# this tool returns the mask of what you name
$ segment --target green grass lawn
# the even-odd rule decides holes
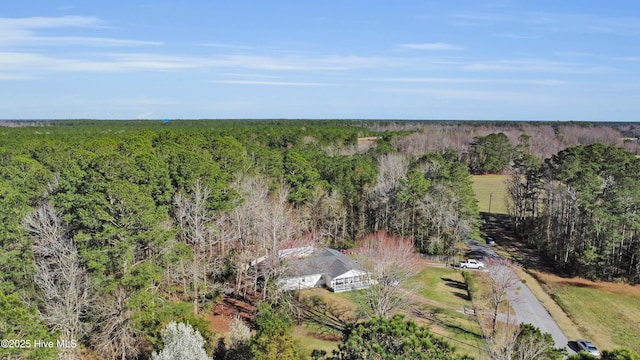
[[[505,181],[508,177],[507,175],[476,175],[471,177],[473,178],[473,189],[478,200],[478,204],[480,212],[489,212],[497,214],[507,214],[507,209],[505,200],[507,196]]]
[[[430,313],[432,318],[426,322],[433,332],[445,338],[448,342],[456,347],[460,353],[471,355],[477,359],[483,359],[487,357],[484,350],[485,345],[480,328],[475,317],[471,315],[472,303],[467,297],[467,292],[464,286],[464,280],[460,271],[449,268],[427,267],[407,283],[407,289],[415,295],[412,299],[416,306],[426,313]],[[467,313],[463,312],[466,307]]]
[[[403,291],[410,303],[409,307],[401,312],[409,318],[413,318],[417,323],[428,326],[433,333],[443,337],[449,343],[455,347],[460,354],[468,354],[477,359],[486,359],[485,347],[480,328],[475,317],[471,314],[472,304],[467,298],[467,293],[464,287],[464,280],[460,272],[449,268],[425,267],[418,274],[403,286]],[[303,325],[295,328],[294,337],[304,352],[310,354],[313,349],[322,349],[329,353],[338,346],[337,338],[333,341]],[[355,309],[358,298],[361,294],[354,292],[333,293],[323,289],[304,290],[323,297],[325,301],[343,307]],[[463,312],[465,308],[469,309],[467,313]]]
[[[293,331],[293,337],[299,348],[305,355],[310,356],[313,350],[324,350],[327,354],[331,354],[333,349],[338,350],[339,339],[334,338],[315,332],[314,330],[303,324],[295,327]]]
[[[640,287],[615,283],[593,282],[582,279],[568,279],[546,274],[538,274],[537,277],[546,285],[548,290],[577,326],[582,337],[592,340],[599,348],[609,350],[620,347],[625,347],[640,353]]]

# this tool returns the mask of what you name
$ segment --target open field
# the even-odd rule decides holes
[[[640,294],[640,286],[635,286],[617,283],[596,282],[577,278],[564,278],[546,273],[536,273],[536,276],[578,327],[581,336],[593,340],[600,349],[613,349],[619,347],[625,347],[640,352]]]
[[[508,177],[507,175],[476,175],[471,177],[473,178],[473,189],[478,200],[478,206],[480,211],[483,212],[498,214],[507,214],[507,209],[505,201],[507,196],[505,181]]]

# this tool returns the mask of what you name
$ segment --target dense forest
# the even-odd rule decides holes
[[[516,231],[530,244],[538,248],[560,269],[569,274],[587,277],[592,279],[621,280],[636,283],[640,281],[640,208],[640,158],[618,147],[597,143],[592,145],[571,147],[541,162],[536,159],[525,159],[514,165],[515,171],[508,186],[512,201],[512,210]]]
[[[277,301],[276,282],[284,267],[276,252],[292,246],[322,244],[341,249],[351,248],[358,239],[379,231],[412,238],[420,253],[455,255],[460,242],[480,235],[481,220],[472,188],[472,174],[514,173],[510,185],[517,230],[563,267],[594,278],[622,278],[637,282],[640,275],[639,161],[635,155],[637,141],[621,132],[635,129],[575,123],[552,124],[349,121],[68,121],[34,122],[26,126],[0,128],[0,304],[3,338],[61,339],[79,344],[67,349],[0,349],[0,355],[48,359],[60,351],[66,358],[96,356],[125,359],[145,359],[162,347],[163,328],[171,321],[188,322],[201,333],[211,353],[212,335],[203,316],[224,293]],[[268,266],[251,266],[262,256]]]

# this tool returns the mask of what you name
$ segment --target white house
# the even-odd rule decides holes
[[[335,292],[339,292],[367,288],[371,282],[369,273],[364,270],[358,263],[347,255],[337,250],[324,247],[316,250],[306,257],[290,259],[287,264],[288,269],[285,274],[279,281],[279,286],[281,290],[297,290],[315,287],[325,287]]]

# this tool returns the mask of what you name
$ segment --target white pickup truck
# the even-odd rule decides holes
[[[485,266],[483,262],[473,259],[468,259],[461,262],[460,262],[459,266],[460,268],[479,269],[483,269]]]

